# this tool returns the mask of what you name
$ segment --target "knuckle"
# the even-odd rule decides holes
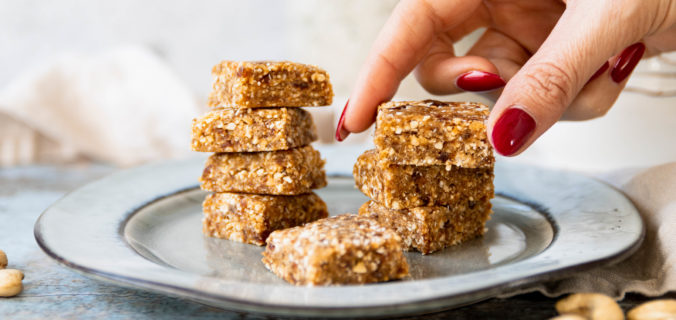
[[[674,0],[657,1],[653,1],[648,4],[642,1],[622,0],[604,0],[602,6],[608,10],[604,14],[605,16],[613,19],[612,25],[622,25],[629,24],[633,28],[624,28],[625,37],[632,39],[639,39],[647,33],[655,31],[661,25],[670,10],[664,10],[663,3]]]
[[[569,73],[559,66],[553,63],[546,62],[544,63],[539,63],[528,68],[524,75],[526,93],[543,102],[557,106],[565,106],[571,101],[572,95],[572,85],[574,76]]]
[[[384,68],[394,74],[398,74],[398,70],[397,66],[391,58],[383,52],[378,52],[376,58],[383,67]]]
[[[442,24],[443,19],[437,14],[437,10],[434,9],[434,5],[427,0],[420,1],[421,4],[424,9],[424,13],[428,20],[432,22],[435,29],[436,30],[438,30],[442,28],[443,22]]]
[[[653,7],[653,11],[648,14],[649,27],[648,28],[647,33],[653,33],[665,30],[672,26],[676,21],[676,11],[672,9],[676,8],[676,0],[666,0],[664,1],[657,1],[657,4]]]

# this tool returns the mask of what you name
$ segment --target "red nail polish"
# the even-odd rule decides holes
[[[611,77],[616,83],[620,83],[626,79],[631,73],[638,63],[642,57],[645,51],[645,45],[639,42],[632,45],[623,50],[616,62],[611,71]]]
[[[493,90],[504,86],[506,83],[499,75],[487,72],[479,71],[471,71],[460,75],[456,81],[456,86],[466,91],[476,92]]]
[[[589,83],[600,76],[609,68],[609,64],[607,60],[589,79],[587,83],[587,84]]]
[[[497,152],[505,156],[510,156],[516,153],[528,140],[535,130],[536,124],[533,118],[522,109],[515,107],[511,107],[503,112],[495,124],[492,133],[492,138],[494,146]]]
[[[349,103],[349,99],[348,99],[344,107],[338,122],[335,134],[335,139],[339,142],[343,141],[349,134],[347,130],[343,128],[343,126],[345,115],[346,110]]]

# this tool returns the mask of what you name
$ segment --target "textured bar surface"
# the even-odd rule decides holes
[[[207,196],[203,204],[204,217],[203,224],[203,233],[209,236],[262,246],[270,233],[274,231],[294,227],[329,216],[326,205],[315,193],[293,196],[260,195],[232,193],[215,193]]]
[[[221,108],[210,111],[200,118],[193,120],[192,131],[192,150],[203,152],[248,152],[285,150],[310,144],[317,139],[316,129],[309,112],[299,108],[261,108],[251,109]]]
[[[293,284],[300,285],[322,285],[359,284],[399,279],[408,275],[408,265],[402,251],[401,240],[395,232],[382,226],[372,219],[351,214],[343,215],[324,219],[299,227],[273,232],[268,239],[263,261],[267,268],[280,277]]]
[[[285,61],[279,62],[268,61],[250,62],[223,61],[212,68],[213,82],[213,89],[209,97],[209,107],[229,106],[245,108],[260,107],[326,106],[332,103],[333,93],[328,74],[323,70],[315,66]]]
[[[265,152],[243,153],[219,153],[211,155],[207,161],[200,180],[202,189],[215,192],[236,192],[277,195],[296,195],[308,193],[313,189],[321,188],[327,185],[326,175],[323,169],[325,161],[321,159],[320,153],[311,146],[306,146],[288,150]]]
[[[448,206],[441,206],[419,207],[399,210],[387,208],[372,200],[365,203],[359,210],[360,215],[370,217],[391,228],[402,238],[402,242],[405,250],[417,250],[424,254],[431,253],[442,249],[477,237],[484,234],[485,224],[492,213],[490,199],[485,198],[471,201],[466,199],[458,200],[456,204]]]
[[[435,165],[426,166],[398,165],[379,160],[376,150],[368,150],[359,156],[353,170],[356,186],[370,198],[377,201],[388,208],[399,209],[414,207],[455,204],[458,199],[475,199],[492,198],[494,194],[493,176],[493,168],[464,168],[455,166]]]
[[[488,140],[484,122],[488,117],[489,109],[482,104],[467,102],[444,102],[432,100],[422,101],[393,101],[382,104],[378,108],[374,141],[379,153],[380,158],[389,162],[399,164],[424,165],[454,165],[467,168],[486,167],[492,166],[494,162],[492,147]]]

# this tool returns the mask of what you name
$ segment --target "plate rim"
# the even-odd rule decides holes
[[[584,271],[596,266],[613,264],[623,260],[638,250],[645,236],[645,226],[632,202],[617,189],[604,182],[588,177],[582,176],[610,189],[624,198],[639,217],[640,227],[640,234],[631,245],[603,258],[590,260],[582,263],[567,266],[545,272],[534,273],[529,276],[499,282],[490,286],[477,287],[473,290],[463,292],[464,302],[448,304],[452,300],[460,295],[448,295],[409,301],[405,304],[364,306],[351,308],[315,306],[294,306],[265,303],[222,296],[186,287],[159,282],[145,278],[110,272],[73,262],[58,253],[47,243],[42,230],[45,217],[66,199],[88,187],[106,181],[114,175],[135,170],[150,170],[168,162],[164,162],[120,171],[97,180],[66,194],[43,212],[34,225],[34,235],[39,247],[51,258],[57,262],[86,276],[120,285],[136,288],[188,299],[218,307],[270,315],[321,316],[372,316],[407,315],[440,311],[484,300],[509,291],[526,288],[540,282],[560,279],[576,272]],[[143,208],[167,197],[193,190],[199,187],[196,182],[188,186],[171,192],[159,194],[141,204],[124,212],[124,217],[116,229],[116,235],[133,254],[139,254],[124,238],[124,230],[126,225],[133,216]],[[500,191],[495,191],[502,196],[517,201],[533,209],[544,216],[552,226],[554,230],[552,241],[541,253],[545,252],[555,245],[559,236],[559,226],[556,218],[540,205]],[[332,175],[340,179],[352,179],[346,175]],[[170,161],[176,163],[192,162],[196,160]],[[564,174],[582,175],[570,172]],[[539,170],[550,170],[552,169],[535,168]],[[172,268],[168,266],[160,266],[164,268]],[[144,258],[150,263],[156,263]]]

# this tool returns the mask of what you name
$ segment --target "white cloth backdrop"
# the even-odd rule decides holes
[[[0,92],[0,166],[45,162],[56,163],[82,159],[96,160],[123,166],[138,164],[149,161],[189,154],[190,120],[201,113],[197,103],[185,84],[158,58],[152,52],[140,47],[124,47],[98,55],[88,56],[68,54],[44,63],[26,71]]]

